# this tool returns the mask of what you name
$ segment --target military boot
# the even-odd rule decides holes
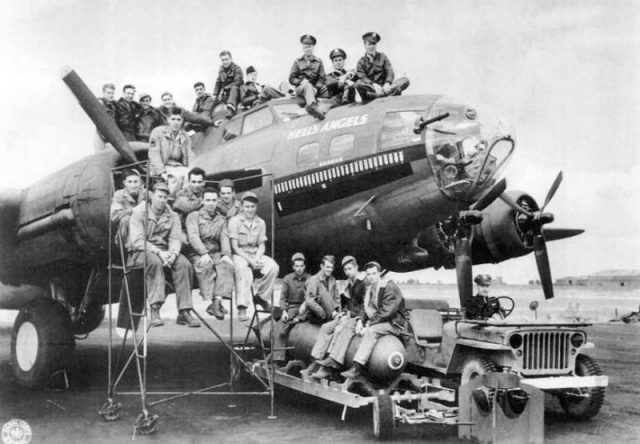
[[[149,314],[150,312],[149,326],[152,327],[156,327],[163,326],[164,324],[160,316],[159,312],[160,308],[160,304],[153,304],[149,307],[150,309]]]
[[[224,320],[225,314],[223,310],[222,301],[218,299],[215,299],[212,304],[207,307],[206,312],[214,317],[219,320]]]
[[[354,362],[353,366],[348,370],[344,372],[340,373],[342,374],[340,375],[346,379],[354,379],[360,376],[364,373],[364,367],[360,364],[356,362]]]
[[[190,314],[189,309],[181,310],[180,309],[176,322],[179,325],[185,325],[191,328],[196,328],[201,326],[200,322],[194,319]]]
[[[312,104],[306,106],[306,111],[307,109],[308,114],[318,119],[319,120],[324,120],[325,116],[325,114],[319,109],[317,104],[316,103],[312,103]]]

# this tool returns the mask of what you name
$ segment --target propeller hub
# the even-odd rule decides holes
[[[481,212],[477,210],[468,210],[466,211],[461,211],[459,215],[460,222],[465,225],[474,225],[479,223],[483,221],[483,216]]]
[[[548,213],[541,212],[543,213],[538,213],[536,217],[537,220],[540,225],[544,225],[550,223],[554,221],[554,217],[553,213]]]

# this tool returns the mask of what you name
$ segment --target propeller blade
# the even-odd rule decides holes
[[[468,237],[456,238],[455,251],[456,274],[459,296],[461,307],[464,307],[467,300],[473,296],[472,277],[471,243]]]
[[[133,163],[137,162],[137,158],[130,145],[112,118],[108,116],[104,108],[84,82],[75,71],[67,67],[63,67],[61,74],[62,79],[72,92],[81,106],[99,130],[118,152],[125,158],[128,163]]]
[[[543,212],[544,210],[555,194],[561,183],[563,179],[563,174],[561,170],[556,177],[550,189],[549,190],[544,203],[540,211]]]
[[[494,184],[492,188],[486,193],[473,205],[471,209],[479,211],[483,210],[496,200],[506,189],[506,179],[502,178],[501,180]]]
[[[567,238],[575,236],[584,233],[585,229],[576,229],[554,228],[543,228],[542,232],[546,241],[553,241]]]
[[[507,194],[502,193],[499,197],[502,200],[512,208],[516,211],[520,212],[528,216],[529,217],[533,217],[534,215],[535,214],[523,208],[517,203]]]
[[[534,237],[534,252],[541,282],[545,299],[550,299],[554,297],[552,277],[546,244],[545,240],[542,234],[539,234]]]

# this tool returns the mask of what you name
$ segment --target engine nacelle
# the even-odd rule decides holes
[[[382,382],[392,380],[400,374],[406,365],[407,361],[405,347],[397,337],[390,335],[379,338],[367,364],[368,375],[371,379]],[[319,331],[320,326],[306,322],[302,322],[292,326],[288,336],[287,345],[293,348],[291,352],[294,357],[308,362]],[[362,338],[356,335],[351,341],[346,355],[345,364],[350,367],[353,363],[353,358]]]
[[[526,231],[522,222],[527,219],[521,219],[521,214],[517,212],[500,199],[496,199],[488,208],[483,211],[483,221],[474,227],[473,233],[472,256],[473,264],[496,263],[528,254],[533,250],[533,234]],[[529,195],[520,191],[507,191],[509,195],[524,208],[530,211],[535,211],[539,209],[535,200]]]

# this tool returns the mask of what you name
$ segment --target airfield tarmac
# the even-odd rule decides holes
[[[373,441],[370,409],[348,410],[345,423],[340,420],[341,406],[282,388],[277,388],[275,400],[276,420],[269,420],[269,397],[194,396],[154,406],[152,411],[160,416],[156,434],[134,437],[137,442],[203,442],[226,443],[306,442],[364,443]],[[118,396],[117,400],[123,403],[122,417],[116,422],[106,422],[95,413],[106,400],[108,330],[106,320],[88,339],[78,342],[76,349],[77,363],[70,372],[70,389],[65,391],[46,390],[39,392],[22,389],[14,384],[9,364],[11,324],[0,323],[0,424],[16,417],[28,421],[33,431],[33,443],[117,443],[129,441],[133,438],[133,423],[140,410],[140,398],[136,396]],[[595,419],[586,423],[564,421],[558,404],[553,401],[545,419],[546,443],[565,443],[640,442],[640,325],[602,324],[588,328],[589,339],[597,344],[592,352],[610,381],[603,409]],[[148,389],[179,390],[196,389],[227,380],[228,359],[226,351],[205,328],[189,329],[175,325],[172,319],[165,318],[166,326],[151,331],[148,370]],[[458,443],[456,428],[438,426],[401,426],[395,435],[395,442],[428,442]],[[131,368],[120,388],[135,388],[136,379]],[[242,377],[240,388],[255,390],[258,386],[247,377]],[[228,322],[215,324],[228,338]]]

